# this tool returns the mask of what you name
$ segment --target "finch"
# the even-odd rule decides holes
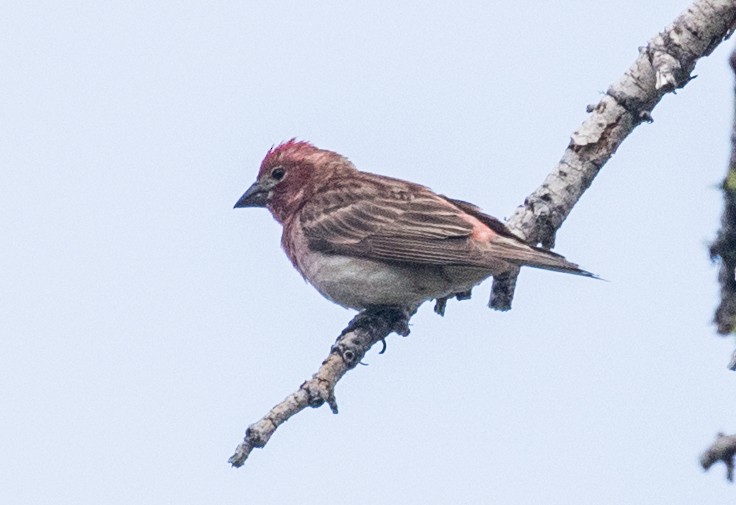
[[[468,298],[470,290],[485,279],[512,271],[522,265],[591,277],[595,276],[553,252],[530,245],[515,235],[499,220],[484,213],[476,205],[439,195],[420,184],[360,171],[345,157],[335,152],[318,148],[308,142],[292,139],[270,149],[263,160],[256,180],[235,204],[235,208],[266,207],[283,228],[282,247],[294,266],[309,283],[328,299],[344,307],[361,310],[384,306],[400,307],[412,313],[425,301],[436,299],[440,307],[449,297]]]

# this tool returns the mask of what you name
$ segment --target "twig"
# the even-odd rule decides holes
[[[715,462],[723,461],[727,469],[727,479],[733,483],[734,461],[734,456],[736,453],[736,435],[726,435],[723,433],[718,433],[715,442],[700,456],[700,462],[706,472]]]
[[[333,413],[338,414],[338,409],[334,391],[336,384],[346,372],[356,367],[371,347],[378,342],[384,340],[392,331],[404,336],[409,334],[408,322],[411,315],[400,309],[384,307],[359,313],[348,325],[338,338],[317,372],[300,386],[298,390],[290,395],[274,407],[260,420],[248,427],[244,438],[228,461],[236,468],[243,465],[253,449],[264,447],[277,428],[293,416],[308,407],[317,408],[327,402]]]
[[[734,121],[731,137],[732,149],[728,170],[722,185],[724,208],[721,220],[721,227],[714,242],[710,248],[711,259],[720,258],[721,262],[718,279],[721,287],[721,301],[715,313],[714,320],[719,334],[726,335],[732,333],[736,324],[736,95],[734,101],[735,106]],[[736,75],[736,48],[732,53],[730,59],[731,67]],[[736,364],[731,368],[736,370]]]
[[[736,27],[736,2],[732,0],[697,0],[665,29],[640,49],[638,58],[619,80],[612,85],[596,106],[589,106],[590,115],[573,135],[569,144],[560,161],[540,187],[530,194],[512,216],[507,224],[516,233],[531,242],[549,248],[554,246],[555,234],[581,196],[624,139],[642,122],[652,122],[651,112],[664,95],[686,85],[692,78],[691,73],[698,59],[711,53],[717,45],[730,36]],[[510,310],[517,275],[494,279],[489,306],[498,310]]]

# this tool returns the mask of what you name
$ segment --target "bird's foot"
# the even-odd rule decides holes
[[[394,332],[402,336],[408,336],[410,332],[409,325],[409,321],[414,312],[406,308],[397,306],[371,306],[358,313],[348,324],[342,332],[340,336],[359,329],[366,330],[370,332],[374,331],[378,328],[383,329],[383,331]],[[383,347],[380,353],[385,352],[386,348],[385,338],[381,338]]]
[[[444,316],[447,303],[448,299],[455,298],[460,301],[467,300],[471,298],[472,294],[472,290],[467,290],[467,291],[455,293],[452,295],[436,299],[434,308],[434,312],[441,316]]]
[[[440,297],[442,298],[438,298],[435,300],[434,311],[435,313],[441,316],[444,316],[447,303],[449,297]]]
[[[455,297],[458,301],[462,301],[471,299],[472,295],[472,289],[469,289],[469,290],[462,292],[455,293]]]

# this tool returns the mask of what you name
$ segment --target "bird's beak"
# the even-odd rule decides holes
[[[258,182],[254,182],[235,204],[234,208],[253,207],[266,207],[268,200],[268,190],[262,187]]]

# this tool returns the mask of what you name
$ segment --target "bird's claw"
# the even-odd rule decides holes
[[[435,300],[434,311],[435,313],[441,316],[444,316],[447,303],[449,297],[440,297],[442,298],[438,298]]]
[[[387,349],[387,346],[385,338],[383,339],[381,339],[382,348],[379,352],[378,354],[384,354]]]
[[[409,320],[412,314],[411,310],[396,306],[372,306],[360,312],[349,322],[347,326],[341,333],[339,338],[349,333],[359,329],[367,329],[376,323],[381,324],[387,324],[390,332],[394,332],[402,336],[408,336],[410,332],[409,324]],[[381,338],[382,348],[379,354],[383,354],[386,350],[387,346],[384,338]]]
[[[444,316],[447,303],[448,299],[455,298],[460,301],[467,300],[471,298],[472,294],[472,289],[462,292],[458,292],[446,297],[437,298],[435,302],[434,312],[441,316]]]
[[[455,297],[458,301],[462,301],[471,299],[472,295],[472,289],[469,289],[469,290],[462,292],[455,293]]]

